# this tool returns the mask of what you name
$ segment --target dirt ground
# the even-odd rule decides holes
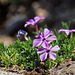
[[[0,75],[75,75],[75,61],[70,61],[72,60],[68,61],[67,61],[60,65],[53,67],[48,71],[50,72],[45,71],[45,68],[42,68],[38,67],[37,69],[33,70],[28,70],[30,71],[26,70],[20,70],[18,66],[14,67],[13,65],[13,68],[0,68]]]

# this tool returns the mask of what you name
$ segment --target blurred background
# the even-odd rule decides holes
[[[16,36],[19,29],[22,29],[28,32],[28,35],[32,37],[33,36],[32,31],[36,31],[35,30],[33,26],[29,26],[25,28],[24,25],[26,22],[27,21],[30,19],[35,17],[36,16],[45,16],[46,18],[46,19],[40,22],[38,26],[39,26],[39,28],[44,26],[46,23],[47,25],[50,30],[54,30],[54,28],[58,28],[58,30],[61,26],[61,22],[68,22],[70,21],[71,23],[70,28],[73,28],[74,30],[75,26],[75,0],[0,0],[0,42],[4,42],[5,47],[6,46],[14,42],[17,38]]]

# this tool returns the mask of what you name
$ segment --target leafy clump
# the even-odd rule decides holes
[[[68,39],[68,35],[66,35],[63,31],[60,35],[57,31],[56,33],[57,39],[57,43],[60,47],[61,50],[57,53],[61,56],[60,57],[64,58],[62,59],[67,59],[72,58],[72,54],[75,46],[75,36],[74,36],[72,32],[70,36],[70,40]],[[62,23],[62,28],[65,29],[63,28],[68,29],[70,25],[69,23]]]
[[[20,41],[19,39],[15,41],[15,43],[7,47],[4,47],[3,43],[0,44],[0,49],[1,47],[0,52],[0,58],[2,61],[2,66],[9,67],[7,66],[11,66],[11,64],[16,65],[22,66],[20,67],[23,68],[27,69],[29,66],[32,70],[33,69],[35,68],[39,65],[40,61],[38,57],[40,56],[36,53],[37,49],[38,48],[33,48],[32,43],[32,41],[29,37],[28,41]]]

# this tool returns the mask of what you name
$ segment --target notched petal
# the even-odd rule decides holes
[[[43,48],[39,48],[37,52],[37,53],[41,54],[39,53],[44,53],[46,50]]]
[[[41,61],[44,61],[47,57],[48,54],[46,53],[44,53],[41,55],[40,56]]]
[[[56,60],[56,53],[49,53],[49,58],[55,60]]]
[[[33,43],[33,47],[35,47],[41,45],[42,41],[41,39],[34,39]]]
[[[53,52],[55,52],[61,49],[60,48],[58,45],[55,45],[51,50]]]

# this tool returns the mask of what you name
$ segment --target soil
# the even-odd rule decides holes
[[[67,61],[63,64],[62,64],[59,66],[55,68],[50,69],[50,75],[75,75],[75,61]]]
[[[74,61],[68,60],[70,61],[66,61],[60,65],[58,65],[54,67],[52,67],[49,71],[48,73],[45,69],[48,68],[44,65],[40,65],[43,67],[39,67],[36,69],[32,70],[28,69],[30,70],[20,70],[19,66],[14,66],[11,68],[4,68],[0,67],[0,75],[75,75],[75,61]]]

